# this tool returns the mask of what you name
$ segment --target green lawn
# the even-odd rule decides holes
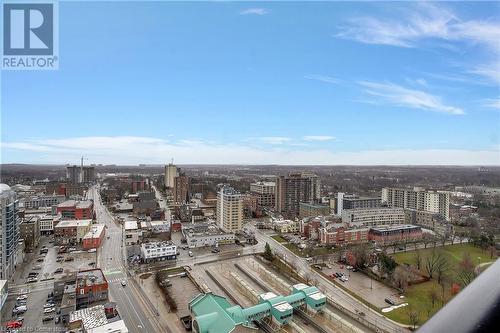
[[[280,235],[274,235],[270,237],[273,238],[275,240],[280,243],[287,243],[287,240],[285,239]]]
[[[438,281],[434,279],[427,282],[422,283],[409,287],[404,300],[414,307],[419,313],[419,325],[423,324],[425,321],[442,307],[442,303],[439,299],[433,307],[429,295],[432,289],[437,291],[440,297],[442,297],[442,287],[436,282]],[[435,248],[435,250],[443,254],[449,261],[451,268],[448,273],[453,281],[457,283],[458,265],[464,253],[468,252],[476,265],[480,262],[479,257],[481,257],[481,262],[483,263],[496,260],[491,258],[488,252],[464,243]],[[408,306],[383,314],[389,318],[402,323],[409,324]],[[394,259],[400,264],[406,263],[414,265],[414,251],[404,252],[393,255]],[[422,265],[424,265],[425,259],[433,250],[432,246],[430,248],[419,250],[422,255]],[[444,293],[444,298],[446,304],[452,297],[449,285],[446,285]]]

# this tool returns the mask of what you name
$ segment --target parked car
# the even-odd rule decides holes
[[[51,308],[46,308],[44,309],[44,313],[46,314],[50,313],[55,312],[55,307],[49,307]]]
[[[60,267],[56,269],[54,273],[56,274],[63,273],[63,268]]]
[[[126,284],[126,280],[122,280],[121,283],[122,286],[125,287],[127,283]]]
[[[91,253],[95,253],[97,251],[94,247],[93,249],[90,249],[86,252]]]
[[[5,327],[8,329],[14,329],[22,327],[23,323],[20,321],[11,321],[7,322]]]
[[[389,298],[387,298],[386,297],[385,302],[391,305],[395,305],[395,302]]]
[[[52,316],[46,316],[44,317],[43,317],[42,321],[45,322],[51,321],[55,318]]]
[[[64,261],[69,262],[70,261],[74,261],[74,258],[72,257],[66,257]]]
[[[52,308],[56,305],[54,303],[50,302],[49,302],[44,305],[44,309],[51,308]]]
[[[25,294],[21,295],[20,295],[15,299],[19,301],[21,300],[25,300],[29,297]]]
[[[27,283],[34,283],[38,281],[39,280],[35,277],[31,277],[27,279],[26,282]]]
[[[42,268],[42,266],[40,265],[36,265],[31,269],[36,270],[41,270]]]
[[[95,266],[95,262],[91,262],[87,265],[91,266]]]

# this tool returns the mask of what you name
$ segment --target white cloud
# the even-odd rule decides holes
[[[497,99],[487,99],[483,100],[483,106],[490,108],[493,108],[500,109],[500,98],[495,98]]]
[[[319,135],[312,135],[310,136],[303,136],[302,139],[306,141],[329,141],[337,139],[333,136]]]
[[[260,15],[260,16],[268,14],[269,12],[267,9],[263,8],[250,8],[240,11],[240,15]]]
[[[2,153],[3,163],[21,162],[26,163],[75,163],[81,155],[87,156],[90,163],[116,164],[129,165],[142,163],[149,164],[158,164],[165,163],[174,157],[178,164],[252,164],[317,165],[500,165],[500,153],[499,149],[485,150],[438,149],[423,149],[419,150],[407,149],[377,150],[350,152],[338,152],[322,149],[313,150],[309,149],[267,149],[255,148],[244,145],[232,145],[210,144],[199,142],[191,142],[187,145],[167,142],[161,139],[138,137],[100,137],[98,145],[95,136],[52,140],[35,140],[28,142],[12,142],[2,143]],[[14,153],[25,160],[13,159]],[[40,154],[26,154],[22,152],[39,152]],[[78,148],[72,147],[74,143],[78,143]]]
[[[251,140],[254,140],[269,144],[278,145],[286,143],[292,141],[292,139],[288,137],[272,136],[269,136],[265,137],[251,138]]]
[[[362,43],[370,44],[387,45],[410,48],[421,46],[424,41],[436,41],[449,49],[452,42],[463,42],[475,47],[474,52],[477,53],[477,46],[481,46],[486,51],[486,55],[498,60],[500,56],[500,20],[496,19],[472,20],[466,20],[459,17],[451,11],[441,6],[437,6],[426,2],[419,2],[414,9],[403,14],[399,13],[398,18],[388,18],[360,17],[350,20],[348,24],[340,29],[336,36],[340,38],[355,40]],[[480,75],[496,84],[500,83],[499,64],[486,64],[477,66],[471,65],[472,69],[466,72]],[[462,47],[450,47],[461,52]]]
[[[367,94],[374,96],[378,100],[395,105],[405,107],[428,110],[431,111],[456,115],[462,115],[466,113],[460,108],[446,105],[442,102],[441,97],[437,96],[421,91],[407,88],[391,83],[382,83],[366,81],[360,81],[359,84],[363,86]]]
[[[340,83],[342,81],[338,79],[330,76],[309,74],[311,75],[307,75],[303,77],[311,80],[315,80],[327,83],[336,84]]]

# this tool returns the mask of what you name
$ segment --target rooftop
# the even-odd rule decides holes
[[[385,231],[398,230],[420,229],[420,227],[415,225],[405,224],[403,225],[391,225],[383,226],[371,227],[371,230],[380,231]]]
[[[89,231],[84,237],[84,239],[95,238],[100,236],[104,230],[105,226],[102,224],[96,224],[98,225],[93,225]]]
[[[87,329],[87,333],[128,333],[129,331],[125,324],[123,320],[117,320],[119,321],[110,322],[102,326],[97,327],[89,329]]]
[[[59,222],[55,228],[59,228],[78,227],[83,227],[91,225],[92,221],[91,219],[86,219],[82,220],[64,220]]]
[[[68,208],[73,207],[81,209],[84,209],[92,207],[93,203],[92,201],[88,200],[82,201],[72,200],[68,200],[58,204],[57,208]]]
[[[70,313],[70,318],[69,322],[72,323],[72,322],[81,321],[83,326],[86,330],[98,327],[101,327],[108,324],[108,320],[106,316],[104,306],[102,305],[98,305],[96,306],[79,310]]]
[[[124,229],[127,230],[137,230],[138,228],[138,222],[136,221],[125,221],[124,224]]]
[[[101,269],[90,269],[92,270],[87,270],[79,271],[77,274],[77,286],[80,288],[87,286],[90,286],[100,284],[107,283],[106,279]]]

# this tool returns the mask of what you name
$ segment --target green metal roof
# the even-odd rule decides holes
[[[300,293],[289,294],[291,295],[285,296],[285,300],[290,304],[296,302],[296,301],[305,300],[305,298],[304,294],[299,292]]]
[[[270,305],[267,303],[261,303],[251,307],[243,309],[242,312],[244,317],[247,318],[258,313],[270,310]]]

